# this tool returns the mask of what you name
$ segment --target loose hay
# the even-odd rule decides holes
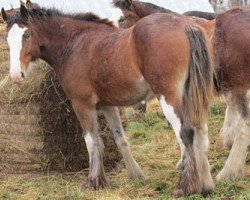
[[[54,74],[54,71],[43,62],[40,62],[26,82],[22,86],[13,85],[10,81],[8,75],[8,68],[9,58],[7,46],[4,39],[3,27],[0,25],[0,121],[0,173],[22,173],[52,170],[61,171],[78,171],[88,167],[88,155],[80,126],[69,102],[58,82]],[[109,133],[103,116],[99,116],[100,126],[100,132],[105,144],[104,164],[108,170],[115,167],[117,162],[121,161],[121,157]]]

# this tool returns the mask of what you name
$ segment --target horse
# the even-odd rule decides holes
[[[125,16],[121,17],[122,21],[121,23],[119,19],[119,27],[122,28],[128,28],[132,26],[143,17],[159,12],[159,13],[164,12],[162,13],[169,12],[167,9],[167,11],[156,5],[150,3],[146,3],[138,1],[128,0],[114,0],[113,3],[114,6],[121,9],[124,15]],[[194,17],[188,17],[197,23],[201,26],[205,28],[207,35],[210,41],[214,28],[215,22],[214,20],[210,21],[202,18]],[[146,111],[146,100],[144,100],[138,104],[134,106],[134,109],[144,112]],[[182,159],[180,159],[176,164],[176,168],[180,168],[181,167]],[[182,142],[178,139],[179,135],[176,135],[177,140],[181,148]],[[180,14],[172,12],[169,13],[179,16]],[[181,158],[183,157],[182,147],[181,149]],[[153,96],[150,96],[150,98],[153,98]],[[211,51],[212,53],[212,49],[210,46]]]
[[[240,102],[240,97],[246,100],[246,89],[239,95],[234,94],[242,90],[240,85],[249,84],[247,81],[242,84],[242,80],[248,80],[248,72],[247,57],[246,53],[241,55],[236,55],[236,51],[241,52],[242,45],[247,47],[248,43],[245,42],[249,40],[244,37],[245,41],[237,39],[245,36],[248,28],[246,25],[249,16],[247,8],[237,8],[220,15],[220,17],[213,20],[206,20],[194,17],[191,18],[206,30],[206,33],[212,45],[211,53],[215,51],[213,58],[214,57],[215,62],[214,79],[214,95],[218,95],[222,94],[225,95],[227,107],[226,111],[225,120],[221,131],[221,135],[225,147],[232,149],[223,169],[219,173],[216,178],[217,180],[232,179],[243,177],[245,157],[247,147],[250,143],[249,139],[250,137],[242,127],[247,127],[242,125],[243,121],[247,121],[239,110],[237,112]],[[134,24],[125,21],[132,21],[132,19],[128,17],[128,13],[133,2],[130,0],[120,0],[120,4],[116,4],[113,0],[115,6],[119,7],[124,12],[124,23],[132,25]],[[124,4],[126,6],[120,7],[121,2],[132,2]],[[181,159],[177,164],[178,169],[181,162]],[[237,20],[242,23],[236,26]],[[244,30],[241,24],[245,25]],[[241,137],[241,132],[245,135]],[[240,68],[237,66],[245,66]],[[236,133],[237,129],[240,132]],[[235,27],[232,29],[229,27]],[[236,159],[239,162],[235,162]]]
[[[177,14],[177,13],[151,3],[142,2],[133,0],[113,0],[113,5],[118,8],[122,10],[123,14],[118,21],[118,24],[120,28],[128,28],[132,26],[143,17],[150,15],[154,13],[168,13]],[[205,29],[209,38],[211,39],[214,28],[215,22],[215,20],[207,20],[213,17],[212,16],[208,17],[209,15],[214,13],[208,13],[200,11],[198,12],[194,11],[190,11],[183,14],[185,15],[185,14]],[[135,110],[137,110],[141,112],[146,112],[146,106],[147,108],[146,100],[143,100],[142,102],[134,106],[133,106]],[[195,15],[190,15],[192,13]]]
[[[129,178],[143,178],[144,174],[138,164],[132,156],[129,143],[122,125],[117,106],[129,106],[141,101],[153,92],[158,99],[164,112],[165,116],[172,126],[182,144],[183,154],[179,180],[173,192],[173,196],[188,195],[195,193],[209,193],[213,191],[214,186],[207,157],[208,142],[207,131],[207,122],[208,108],[212,87],[212,73],[209,50],[207,46],[207,39],[201,27],[192,21],[180,16],[158,13],[144,18],[131,28],[123,30],[116,27],[108,20],[100,18],[92,13],[80,14],[66,14],[54,9],[27,9],[22,4],[19,12],[9,17],[3,9],[1,11],[3,18],[7,24],[7,40],[10,50],[10,77],[14,83],[22,83],[25,79],[27,70],[32,62],[40,58],[49,64],[54,70],[62,87],[70,101],[82,128],[89,156],[89,176],[84,186],[98,189],[105,188],[108,184],[103,165],[103,157],[104,145],[98,133],[97,106],[103,113],[108,123],[113,137],[124,159]]]
[[[250,123],[249,100],[247,97],[250,90],[250,38],[248,34],[250,30],[249,20],[250,18],[250,8],[243,8],[237,7],[219,15],[216,20],[215,29],[212,40],[215,54],[215,71],[218,87],[218,91],[224,94],[227,106],[225,118],[221,134],[223,141],[225,147],[231,149],[229,156],[223,168],[217,176],[217,180],[232,179],[238,178],[243,176],[248,145],[250,145]]]

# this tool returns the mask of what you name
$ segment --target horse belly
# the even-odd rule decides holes
[[[153,96],[152,91],[148,84],[142,76],[140,78],[135,81],[126,82],[113,85],[113,87],[107,87],[101,91],[99,92],[98,96],[100,101],[99,103],[100,105],[109,106],[128,106],[133,105],[143,100],[145,100]]]

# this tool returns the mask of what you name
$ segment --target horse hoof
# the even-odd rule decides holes
[[[82,184],[81,188],[82,190],[91,189],[98,190],[103,189],[109,186],[108,185],[108,184],[106,180],[101,178],[102,177],[98,177],[96,178],[87,180],[86,182]]]
[[[216,180],[219,181],[224,181],[222,180],[226,179],[225,174],[224,176],[222,172],[221,172],[216,176]]]
[[[183,190],[178,188],[179,189],[175,189],[171,192],[171,196],[176,197],[177,197],[177,198],[185,195],[184,191]]]
[[[198,194],[202,193],[202,192],[200,187],[187,187],[183,188],[179,186],[178,186],[172,191],[171,195],[175,197],[188,196],[192,194]]]
[[[182,165],[182,159],[181,159],[177,162],[176,166],[176,170],[177,169],[181,170],[183,168]]]
[[[146,180],[149,178],[147,177],[142,173],[139,174],[133,175],[128,175],[128,179],[131,180],[135,179]]]
[[[207,186],[202,188],[202,193],[201,191],[202,195],[206,195],[211,194],[214,190],[214,184],[210,184],[212,185],[207,185]]]
[[[233,179],[241,178],[243,174],[243,171],[242,170],[238,170],[237,173],[236,173],[232,171],[224,170],[224,169],[216,176],[216,180],[218,181],[222,181],[228,179],[235,180]]]

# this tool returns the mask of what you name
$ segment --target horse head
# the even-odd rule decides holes
[[[19,11],[16,12],[12,15],[8,15],[3,7],[1,11],[3,19],[7,25],[7,41],[10,51],[10,76],[13,82],[17,83],[21,83],[25,78],[28,70],[36,59],[38,54],[37,49],[39,49],[36,40],[33,36],[33,32],[30,26],[30,22],[29,11],[22,3]]]
[[[118,8],[122,10],[123,15],[118,21],[119,27],[122,28],[127,28],[133,26],[140,18],[137,13],[134,7],[134,3],[133,0],[113,0],[113,5]]]

